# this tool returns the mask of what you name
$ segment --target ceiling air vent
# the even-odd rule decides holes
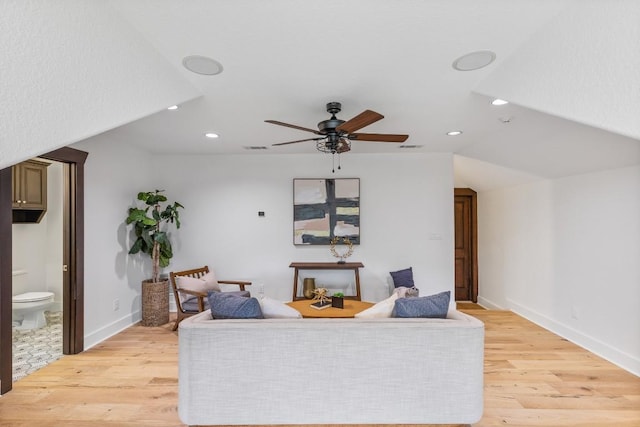
[[[244,146],[243,148],[247,150],[266,150],[269,148],[265,146]]]
[[[401,149],[414,149],[421,148],[424,146],[422,145],[401,145],[397,147]]]

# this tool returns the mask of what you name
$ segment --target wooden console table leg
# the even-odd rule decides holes
[[[297,290],[298,276],[298,272],[299,272],[298,268],[295,268],[294,271],[293,294],[292,301],[296,301],[297,297]]]
[[[359,268],[355,267],[357,268],[354,268],[355,275],[356,293],[356,299],[359,301],[361,301],[361,292],[360,287],[359,272]]]

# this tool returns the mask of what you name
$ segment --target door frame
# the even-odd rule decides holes
[[[84,164],[89,153],[68,147],[64,147],[39,156],[45,159],[61,162],[68,165],[64,180],[65,184],[65,195],[63,243],[64,262],[68,267],[68,281],[66,274],[63,283],[63,354],[77,354],[84,350]],[[0,233],[3,237],[0,241],[0,342],[2,346],[0,350],[0,395],[12,389],[12,214],[12,179],[11,166],[0,170]]]
[[[470,199],[470,224],[471,266],[471,299],[473,302],[477,302],[478,292],[478,267],[477,248],[478,244],[477,231],[477,192],[469,188],[454,188],[454,201],[456,196],[469,197]]]

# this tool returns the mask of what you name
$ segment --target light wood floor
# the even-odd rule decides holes
[[[485,384],[485,403],[484,418],[473,427],[506,426],[591,426],[640,427],[640,378],[633,375],[510,312],[477,310],[470,306],[462,310],[481,319],[486,325]],[[155,328],[134,326],[80,355],[66,356],[15,384],[13,390],[0,398],[0,426],[182,426],[177,415],[177,335],[167,326]]]

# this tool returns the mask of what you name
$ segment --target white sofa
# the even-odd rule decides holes
[[[213,320],[207,311],[182,321],[179,332],[179,417],[187,425],[318,424],[470,424],[480,420],[483,409],[484,324],[480,321],[459,311],[450,311],[446,319],[301,319]]]

